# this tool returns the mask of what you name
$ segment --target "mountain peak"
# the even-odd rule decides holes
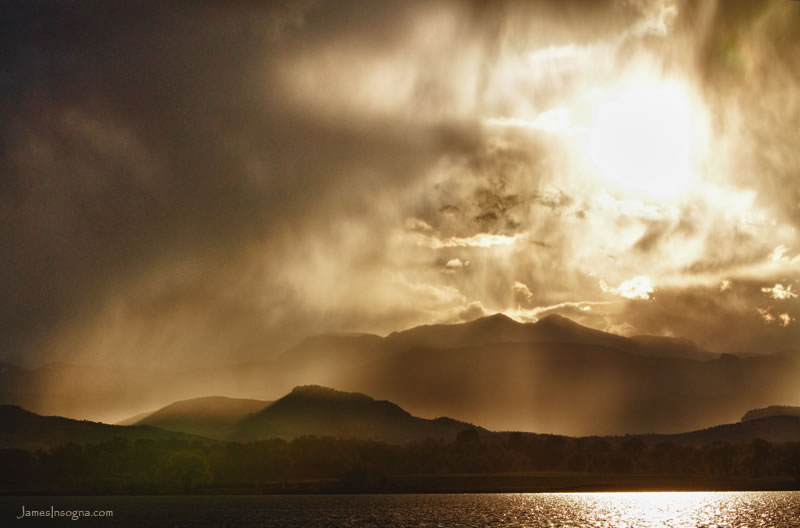
[[[467,328],[478,327],[487,329],[492,329],[496,328],[501,329],[510,326],[515,326],[523,324],[518,322],[502,312],[498,312],[491,315],[480,317],[464,323],[457,323],[449,326],[463,326]]]
[[[118,425],[148,425],[167,430],[180,431],[211,438],[223,438],[237,422],[246,416],[264,409],[269,406],[272,402],[260,400],[236,398],[221,396],[206,396],[190,399],[177,401],[151,412],[142,413],[122,421]]]
[[[796,406],[784,406],[774,405],[768,407],[749,410],[740,420],[742,422],[781,416],[800,417],[800,407]]]
[[[567,326],[574,327],[583,326],[564,316],[557,313],[550,313],[544,316],[543,316],[537,320],[535,324],[540,325],[557,326]]]
[[[317,385],[303,385],[294,387],[288,396],[303,397],[308,398],[330,400],[355,400],[372,401],[373,399],[365,394],[354,392],[346,392],[323,386]]]
[[[484,320],[492,321],[515,322],[511,317],[502,312],[497,312],[497,313],[481,318]]]
[[[240,439],[289,438],[312,435],[319,436],[354,437],[398,443],[403,443],[428,437],[452,439],[469,424],[451,419],[428,420],[414,416],[394,403],[386,400],[377,400],[365,394],[345,392],[317,385],[297,386],[288,394],[263,410],[247,417],[240,421],[232,437]]]
[[[0,404],[0,416],[5,417],[20,417],[34,414],[28,411],[17,405],[11,404]]]

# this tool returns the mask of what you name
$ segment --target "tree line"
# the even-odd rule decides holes
[[[157,493],[162,492],[187,492],[199,489],[222,490],[228,489],[273,490],[307,480],[353,483],[377,486],[381,481],[396,475],[444,475],[550,471],[635,475],[679,475],[722,478],[792,478],[800,485],[800,443],[773,443],[760,439],[740,444],[721,442],[700,446],[682,445],[670,442],[650,443],[633,436],[614,439],[596,438],[575,438],[517,433],[482,435],[468,428],[451,441],[429,439],[402,445],[363,440],[308,436],[286,441],[278,439],[245,443],[236,442],[207,444],[182,440],[164,440],[115,438],[102,443],[83,445],[69,443],[45,450],[0,449],[0,489],[13,491],[112,493],[117,492]]]

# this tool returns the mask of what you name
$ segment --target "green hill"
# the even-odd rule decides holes
[[[185,433],[166,431],[150,426],[120,426],[53,416],[41,416],[12,405],[0,405],[0,449],[14,448],[34,450],[40,448],[47,448],[68,443],[86,444],[103,442],[118,437],[134,441],[138,439],[152,439],[157,440],[174,439],[207,442],[205,438]]]
[[[151,413],[134,417],[125,421],[138,425],[148,425],[171,431],[179,431],[219,439],[227,438],[236,424],[248,415],[260,411],[269,406],[272,402],[260,400],[230,398],[219,396],[210,396],[175,402]]]
[[[345,437],[401,443],[428,438],[454,439],[460,431],[476,427],[470,424],[447,418],[425,419],[414,416],[393,403],[386,401],[379,401],[363,394],[342,392],[318,386],[303,386],[296,388],[290,393],[263,410],[242,420],[234,430],[233,438],[239,439],[290,438],[308,435]]]

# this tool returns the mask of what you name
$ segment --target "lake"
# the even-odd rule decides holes
[[[505,526],[621,528],[636,527],[779,528],[800,526],[800,492],[644,492],[640,493],[594,493],[383,495],[150,496],[78,497],[0,497],[0,526],[48,526],[68,524],[72,526],[126,526],[275,527],[450,527],[477,528]],[[113,518],[80,518],[76,521],[61,517],[56,519],[28,516],[18,519],[24,506],[28,512],[113,511]]]

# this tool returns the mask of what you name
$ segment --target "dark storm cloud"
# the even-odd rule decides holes
[[[402,184],[402,177],[413,177],[420,151],[404,130],[379,130],[369,125],[324,122],[287,102],[271,72],[284,56],[338,35],[362,6],[357,3],[321,8],[285,3],[204,3],[161,8],[160,4],[13,2],[3,5],[2,122],[3,126],[2,241],[3,350],[6,356],[19,360],[33,337],[40,338],[75,319],[93,318],[107,300],[155,270],[178,268],[187,260],[204,270],[196,277],[178,277],[166,288],[208,288],[253,244],[280,228],[295,229],[308,221],[308,210],[325,215],[325,194],[344,172],[351,171],[347,185],[355,189],[366,182],[354,172],[380,165],[381,185]],[[372,31],[389,37],[399,8],[374,8]],[[311,31],[295,34],[307,22]],[[192,296],[180,300],[192,305]]]
[[[796,183],[796,168],[800,162],[796,140],[792,132],[800,125],[800,101],[797,90],[800,80],[800,13],[795,3],[778,1],[760,2],[735,1],[717,3],[716,9],[704,8],[698,4],[688,3],[680,21],[698,33],[696,52],[698,70],[708,91],[716,96],[710,99],[718,105],[716,114],[721,130],[731,130],[744,121],[748,126],[739,128],[738,153],[731,153],[744,164],[729,177],[754,187],[763,199],[780,206],[780,214],[793,223],[800,221],[800,188]],[[752,179],[751,174],[759,174],[757,179]]]
[[[46,328],[81,310],[131,275],[163,258],[162,266],[197,245],[215,251],[245,235],[244,222],[259,206],[240,180],[240,161],[212,138],[232,136],[246,127],[248,113],[240,98],[254,99],[243,91],[242,70],[229,55],[245,57],[260,38],[239,38],[247,28],[211,29],[208,19],[216,11],[208,7],[195,10],[144,9],[117,4],[78,3],[74,6],[46,3],[20,5],[6,4],[5,28],[11,57],[5,68],[4,99],[5,175],[3,245],[8,249],[3,276],[16,279],[3,282],[4,320],[24,339],[31,323]],[[20,345],[14,339],[5,346]]]
[[[35,363],[54,358],[103,359],[232,361],[278,351],[305,335],[328,330],[386,332],[421,323],[459,320],[503,310],[530,319],[556,310],[596,327],[703,337],[708,313],[720,313],[720,328],[743,316],[752,335],[792,336],[797,323],[768,324],[757,308],[793,317],[794,304],[781,307],[758,288],[793,281],[798,203],[796,131],[799,111],[796,15],[780,2],[764,4],[573,0],[565,2],[209,2],[172,4],[109,2],[8,2],[2,5],[0,240],[1,358]],[[644,90],[675,77],[709,104],[717,148],[707,163],[717,194],[676,195],[655,196],[635,178],[617,182],[582,173],[580,134],[595,101],[623,114],[629,104],[617,105],[622,81]],[[752,296],[740,297],[735,311],[717,299],[719,281],[752,281]],[[623,285],[648,274],[656,290],[652,299],[628,302]],[[607,139],[610,133],[601,128],[591,141]],[[787,248],[774,263],[770,258],[778,246]],[[625,153],[647,158],[626,144]],[[626,184],[642,192],[626,196]]]
[[[799,304],[796,298],[775,299],[763,291],[762,281],[734,281],[729,289],[703,288],[676,290],[663,289],[657,292],[654,301],[637,303],[623,315],[637,333],[663,334],[675,336],[690,336],[701,347],[720,353],[725,352],[744,355],[759,354],[795,354],[800,332],[797,322],[787,321],[785,325],[780,318],[781,314],[796,313]],[[765,319],[763,314],[771,314],[772,318]]]

